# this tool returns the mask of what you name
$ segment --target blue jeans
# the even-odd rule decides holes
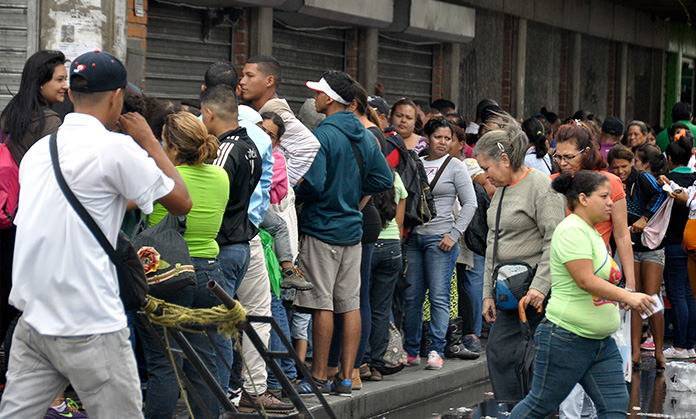
[[[139,318],[135,317],[134,322],[142,342],[148,370],[148,389],[146,394],[144,414],[147,419],[167,419],[173,416],[179,396],[179,387],[174,370],[171,365],[168,353],[163,353],[151,334]],[[196,272],[196,284],[185,287],[172,297],[167,299],[168,302],[186,307],[199,308],[208,308],[220,303],[205,286],[210,279],[220,280],[221,274],[219,264],[214,259],[192,258]],[[214,395],[188,361],[181,358],[175,358],[178,364],[183,370],[202,399],[207,410],[215,416],[219,410],[219,405]],[[190,333],[183,333],[214,378],[218,375],[213,346],[205,334]],[[191,405],[195,417],[203,417],[202,409],[193,401]],[[164,336],[162,327],[153,325],[159,336]],[[171,336],[168,341],[173,348],[178,348]]]
[[[273,317],[288,340],[290,340],[290,329],[286,310],[281,301],[272,294],[271,297],[271,310]],[[297,377],[294,359],[281,359],[280,361],[275,360],[280,366],[286,376],[292,381]],[[272,328],[270,338],[270,351],[287,351],[276,331]],[[281,385],[268,367],[268,375],[267,382],[268,388],[275,389],[280,389]]]
[[[543,418],[551,414],[567,396],[578,381],[596,405],[599,418],[608,418],[625,419],[629,400],[628,393],[624,380],[622,368],[623,362],[614,340],[611,336],[599,340],[583,338],[544,319],[537,327],[534,338],[536,349],[534,373],[531,391],[511,412],[510,418]]]
[[[458,242],[448,253],[438,248],[438,244],[442,239],[443,235],[422,235],[412,234],[409,240],[407,248],[408,270],[406,276],[406,282],[410,284],[405,293],[404,323],[405,339],[404,349],[411,356],[418,356],[420,350],[423,318],[423,306],[426,290],[429,290],[431,318],[429,331],[432,341],[430,349],[437,352],[442,356],[446,342],[446,333],[449,322],[451,280],[458,256]]]
[[[690,284],[687,267],[687,255],[681,245],[667,245],[665,248],[666,261],[664,269],[664,277],[667,295],[672,307],[674,331],[674,337],[673,346],[679,348],[692,349],[696,343],[696,305]]]
[[[474,266],[470,269],[466,271],[464,276],[465,280],[463,286],[471,300],[473,315],[474,334],[477,336],[481,336],[482,322],[482,311],[483,289],[483,285],[485,262],[485,257],[474,253],[473,256],[474,262]]]
[[[231,297],[234,297],[248,268],[250,259],[250,250],[249,243],[231,244],[230,245],[220,246],[220,251],[218,256],[223,274],[217,281]],[[216,339],[216,343],[220,349],[228,363],[232,366],[233,358],[232,345],[230,340],[219,334]],[[219,357],[216,357],[220,383],[221,388],[226,392],[229,386],[230,373],[225,364]]]
[[[368,344],[371,331],[370,284],[370,277],[371,261],[374,248],[374,243],[362,243],[362,250],[360,272],[361,279],[360,292],[360,303],[361,331],[358,349],[354,364],[354,368],[359,368],[362,362]],[[334,314],[334,328],[328,362],[328,367],[337,367],[341,353],[342,341],[343,315],[339,314]]]
[[[364,357],[364,361],[374,367],[384,367],[383,357],[389,343],[389,324],[393,297],[397,281],[401,273],[403,263],[400,240],[378,240],[374,246],[371,267],[371,276],[370,301],[372,321],[372,327],[369,340],[369,348]]]

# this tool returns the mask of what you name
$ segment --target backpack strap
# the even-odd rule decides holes
[[[348,140],[351,146],[352,150],[357,162],[360,174],[361,185],[364,179],[364,173],[363,160],[355,142],[349,139],[350,140]]]
[[[445,169],[453,157],[449,155],[439,168],[435,175],[435,176],[430,184],[430,190],[434,190],[435,186],[440,178]]]

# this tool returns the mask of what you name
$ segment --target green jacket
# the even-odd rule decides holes
[[[669,143],[668,129],[665,129],[658,134],[656,138],[656,143],[660,148],[662,152],[664,152]],[[696,125],[692,124],[689,120],[681,120],[676,122],[682,123],[688,126],[690,130],[696,138]],[[674,123],[670,124],[670,129],[674,124]]]

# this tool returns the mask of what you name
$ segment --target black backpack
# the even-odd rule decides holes
[[[475,192],[477,201],[477,207],[472,219],[467,228],[464,234],[464,239],[467,246],[470,250],[479,255],[485,256],[486,254],[488,227],[487,222],[487,213],[491,200],[485,188],[479,183],[473,182]]]
[[[394,166],[395,170],[399,174],[408,193],[406,204],[404,219],[404,227],[411,227],[424,225],[431,221],[436,215],[435,204],[425,170],[423,165],[417,154],[412,150],[406,149],[404,142],[397,134],[393,134],[386,137],[388,162],[389,161],[395,162],[395,153],[398,157],[398,161]]]

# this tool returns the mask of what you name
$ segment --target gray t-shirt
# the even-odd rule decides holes
[[[436,209],[436,217],[424,226],[413,227],[412,233],[422,235],[447,235],[456,242],[467,227],[472,218],[477,206],[475,193],[470,176],[465,164],[454,157],[445,168],[435,187],[432,191]],[[431,183],[436,173],[448,156],[447,155],[429,162],[425,157],[420,157]],[[456,198],[462,207],[456,219],[453,213],[453,207]]]

